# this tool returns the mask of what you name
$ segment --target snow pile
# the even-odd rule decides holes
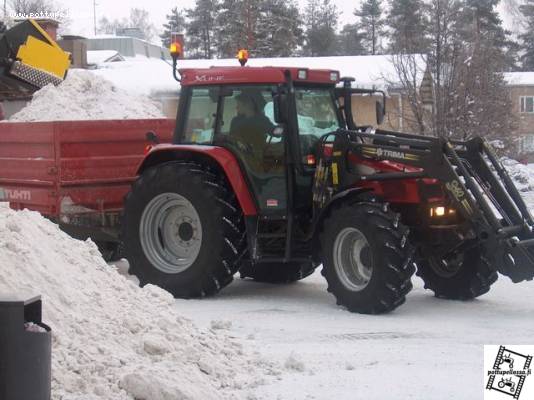
[[[530,164],[526,165],[520,163],[515,160],[507,158],[503,158],[501,161],[508,171],[509,175],[510,175],[519,191],[524,192],[529,192],[534,190],[534,164]]]
[[[53,335],[53,400],[132,400],[217,399],[240,398],[250,394],[243,392],[265,382],[260,374],[277,374],[268,363],[263,362],[255,355],[247,355],[238,343],[224,334],[212,330],[200,331],[188,320],[177,316],[173,308],[174,300],[170,294],[157,287],[149,285],[141,289],[103,261],[95,245],[91,241],[83,242],[71,238],[37,213],[26,210],[15,212],[0,203],[0,293],[29,292],[41,294],[43,299],[43,322],[51,326]]]
[[[132,94],[116,87],[109,81],[89,71],[81,70],[70,70],[65,81],[56,87],[51,83],[35,93],[31,102],[24,108],[10,118],[10,122],[54,121],[69,120],[93,120],[165,118],[157,103],[144,96]]]

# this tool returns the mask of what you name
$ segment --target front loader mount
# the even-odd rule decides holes
[[[496,156],[491,146],[485,139],[477,137],[467,141],[458,141],[379,130],[373,133],[350,130],[339,130],[322,138],[324,143],[330,143],[332,150],[323,161],[329,165],[335,165],[336,179],[339,184],[337,191],[356,186],[363,181],[380,181],[430,178],[438,180],[443,186],[446,194],[451,203],[467,222],[470,228],[464,242],[482,246],[490,264],[502,274],[510,277],[513,282],[534,279],[534,222],[528,208],[507,172]],[[387,160],[413,167],[409,172],[379,172],[365,175],[357,174],[349,161],[351,155],[361,158],[379,161]]]

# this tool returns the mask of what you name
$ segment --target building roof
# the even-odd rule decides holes
[[[155,58],[160,59],[165,58],[170,59],[170,54],[168,49],[163,47],[160,45],[151,43],[147,41],[133,37],[126,36],[104,35],[98,35],[100,36],[90,37],[85,40],[87,45],[87,50],[114,50],[119,52],[124,57],[134,57]]]
[[[507,72],[503,74],[506,83],[510,86],[534,86],[534,72]]]
[[[399,86],[399,80],[395,69],[394,56],[384,55],[382,56],[354,56],[320,57],[266,58],[251,58],[246,65],[252,67],[262,67],[266,66],[281,67],[301,67],[313,69],[339,70],[341,76],[351,76],[355,78],[354,87],[372,87],[384,89],[391,89]],[[140,57],[126,58],[126,62],[108,63],[101,64],[95,72],[111,81],[121,88],[144,94],[152,94],[156,92],[178,92],[180,87],[178,82],[173,79],[171,64],[163,60]],[[209,60],[178,60],[179,69],[208,68],[212,66],[239,66],[237,59],[213,59]],[[421,84],[426,68],[426,60],[423,55],[412,56],[417,74],[417,79]]]
[[[103,63],[110,62],[124,61],[125,59],[120,54],[120,53],[114,50],[91,50],[87,52],[87,63],[90,65],[98,65]]]

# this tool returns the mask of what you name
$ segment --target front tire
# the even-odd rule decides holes
[[[491,267],[483,252],[480,247],[474,247],[457,255],[456,260],[446,263],[430,249],[421,250],[416,262],[417,266],[417,275],[423,279],[425,288],[433,291],[436,297],[445,299],[460,300],[469,300],[480,296],[488,292],[492,284],[497,280],[498,276],[497,272]]]
[[[246,246],[242,213],[225,177],[210,171],[205,166],[188,163],[170,162],[150,168],[143,173],[134,184],[125,201],[125,215],[123,227],[123,239],[126,257],[130,264],[130,272],[138,277],[142,286],[149,283],[159,286],[180,298],[202,297],[214,294],[231,282],[238,267],[238,262]]]
[[[323,273],[328,283],[328,290],[337,298],[337,303],[346,307],[349,311],[367,314],[375,314],[389,312],[404,303],[406,294],[412,289],[411,277],[415,270],[411,261],[412,251],[407,239],[408,231],[399,221],[399,216],[391,211],[386,204],[371,202],[364,202],[353,204],[342,204],[333,210],[324,222],[320,238],[323,258]]]

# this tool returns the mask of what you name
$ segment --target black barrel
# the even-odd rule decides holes
[[[42,309],[41,296],[4,295],[0,294],[0,400],[50,400],[51,396],[51,329],[41,321]]]

